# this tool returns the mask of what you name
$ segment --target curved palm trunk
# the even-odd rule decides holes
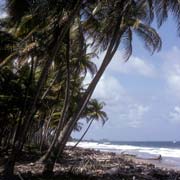
[[[67,33],[69,29],[69,27],[74,18],[75,14],[76,14],[80,7],[81,3],[80,1],[77,1],[76,6],[73,11],[68,17],[66,21],[65,25],[63,25],[62,29],[58,37],[56,46],[55,46],[52,55],[53,53],[52,59],[50,56],[47,60],[45,64],[38,82],[36,94],[34,98],[33,104],[31,108],[30,112],[28,112],[28,114],[26,118],[27,119],[25,123],[24,124],[22,135],[21,137],[25,137],[32,120],[37,110],[37,105],[38,99],[41,93],[41,91],[45,83],[48,76],[49,69],[52,63],[55,59],[56,58],[59,51],[60,45],[61,47],[61,42],[64,40],[65,36]],[[21,142],[22,143],[24,143],[23,139]]]
[[[57,79],[59,74],[60,74],[60,69],[56,74],[54,78],[49,86],[42,96],[41,100],[42,98],[43,100],[51,89]]]
[[[95,120],[93,119],[92,119],[89,124],[87,128],[81,137],[78,141],[72,148],[73,150],[76,146],[77,148],[77,146],[82,140],[88,131],[90,127],[91,126],[93,121]]]
[[[69,35],[70,35],[68,31],[67,44],[66,61],[66,83],[65,96],[64,103],[62,111],[62,114],[59,120],[58,125],[56,129],[54,137],[52,142],[49,148],[46,153],[40,160],[40,161],[45,162],[49,157],[58,139],[60,133],[62,129],[65,119],[67,115],[67,112],[69,107],[70,87],[70,75],[69,58],[69,52],[70,46],[69,48],[70,42]]]
[[[12,143],[13,141],[13,146],[15,145],[15,141],[16,142],[21,130],[20,128],[21,128],[22,123],[24,114],[26,110],[27,106],[27,100],[29,92],[29,88],[33,78],[33,74],[35,70],[34,71],[35,65],[34,67],[35,61],[34,63],[35,59],[36,58],[32,57],[31,62],[31,67],[29,76],[28,81],[28,85],[26,89],[24,102],[23,103],[22,109],[19,114],[18,117],[19,121],[18,119],[17,128],[16,126],[13,139]]]
[[[58,125],[56,129],[54,137],[52,142],[46,153],[39,161],[40,162],[44,162],[45,164],[43,172],[44,175],[48,175],[52,174],[55,162],[58,156],[58,151],[53,149],[56,149],[56,147],[55,147],[58,140],[58,138],[62,130],[65,120],[66,116],[67,118],[67,114],[69,107],[70,101],[69,103],[70,93],[70,70],[69,63],[70,43],[69,35],[70,35],[68,31],[67,45],[66,56],[66,83],[65,96],[64,103],[62,111],[62,114],[59,120]],[[50,161],[49,162],[46,160],[50,159]],[[52,154],[53,151],[53,156]]]
[[[61,154],[68,140],[70,135],[73,130],[76,123],[79,119],[87,104],[94,91],[95,88],[102,75],[103,74],[115,53],[118,47],[120,42],[121,36],[124,32],[124,29],[120,29],[120,26],[122,18],[124,12],[131,2],[132,1],[127,1],[129,2],[123,2],[124,6],[122,7],[124,7],[123,11],[121,11],[118,18],[117,19],[117,23],[114,29],[113,36],[105,56],[102,64],[100,68],[96,74],[94,78],[87,89],[82,99],[79,103],[79,105],[77,111],[73,116],[65,125],[59,135],[58,140],[55,144],[54,148],[49,147],[54,151],[49,151],[43,156],[41,160],[46,161],[49,159],[51,160],[51,163],[47,164],[44,169],[45,174],[53,171],[53,168],[57,158],[59,154]]]
[[[52,121],[52,116],[54,112],[54,109],[53,109],[50,115],[50,116],[44,126],[44,131],[41,143],[40,144],[40,150],[42,153],[43,147],[44,146],[46,141],[47,141],[48,129],[50,125],[51,119]]]
[[[61,42],[64,40],[65,36],[69,30],[69,27],[74,18],[75,15],[79,9],[81,5],[81,1],[79,0],[78,0],[76,4],[76,6],[73,11],[68,17],[66,21],[67,21],[65,25],[63,27],[59,35],[57,42],[55,49],[54,47],[53,57],[48,59],[46,62],[46,63],[42,72],[38,83],[36,95],[30,112],[27,114],[29,114],[25,124],[24,130],[22,135],[25,136],[27,132],[29,126],[35,113],[36,113],[37,109],[36,105],[40,94],[44,84],[47,78],[49,69],[52,63],[55,59],[59,51],[60,45],[61,47]]]
[[[48,151],[48,157],[47,154],[40,159],[46,161],[49,159],[51,160],[50,163],[46,164],[44,170],[44,172],[45,174],[52,173],[54,165],[59,154],[61,154],[68,140],[70,135],[73,130],[76,123],[79,119],[87,104],[94,90],[102,75],[103,74],[115,53],[119,45],[121,36],[123,32],[121,31],[120,33],[119,28],[121,21],[121,16],[118,21],[114,31],[114,35],[112,39],[101,66],[85,93],[84,97],[82,99],[79,104],[79,109],[78,109],[76,114],[68,121],[62,130],[60,134],[57,143],[56,141],[56,146],[55,146],[53,151]]]

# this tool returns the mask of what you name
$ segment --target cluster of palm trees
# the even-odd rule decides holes
[[[8,160],[6,163],[4,172],[7,177],[13,174],[16,159],[20,153],[27,144],[36,143],[42,152],[42,156],[39,161],[45,164],[44,173],[51,172],[58,157],[62,153],[71,133],[75,129],[79,129],[79,119],[84,118],[91,124],[95,119],[100,120],[104,123],[107,119],[107,116],[103,109],[104,104],[91,97],[98,82],[104,72],[111,61],[119,46],[121,45],[124,59],[127,62],[133,51],[132,42],[134,32],[141,39],[146,49],[153,53],[161,49],[161,40],[157,32],[151,25],[155,16],[160,27],[171,12],[177,21],[178,31],[180,26],[180,5],[179,0],[97,0],[6,0],[6,9],[8,16],[0,20],[0,123],[1,127],[0,132],[0,138],[1,150],[7,150],[10,152]],[[105,56],[99,69],[97,70],[96,65],[92,62],[92,58],[105,50]],[[86,89],[83,83],[88,71],[91,73],[93,78]],[[41,139],[36,142],[34,137],[38,135]]]

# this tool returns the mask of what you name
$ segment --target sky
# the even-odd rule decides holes
[[[103,127],[100,122],[94,122],[88,133],[86,134],[85,139],[93,139],[95,140],[106,139],[118,141],[169,141],[180,140],[180,62],[180,39],[176,30],[176,24],[171,16],[166,23],[161,28],[157,30],[162,39],[163,43],[161,51],[152,55],[148,51],[144,49],[142,42],[135,36],[133,40],[133,52],[132,56],[127,63],[124,63],[121,57],[121,51],[119,48],[118,50],[113,58],[111,63],[104,74],[95,90],[93,97],[105,102],[107,104],[104,108],[109,118]],[[99,66],[105,54],[100,54],[98,59],[93,61]],[[78,138],[82,135],[83,131],[81,132],[74,132],[72,136]],[[82,122],[86,123],[83,119]]]
[[[118,141],[169,141],[180,140],[180,59],[180,38],[177,33],[175,23],[171,17],[167,21],[158,31],[163,41],[163,45],[161,51],[152,55],[147,51],[144,48],[141,41],[134,37],[133,42],[133,53],[128,62],[124,63],[121,57],[122,52],[118,49],[109,66],[104,74],[95,90],[93,97],[106,103],[105,110],[109,118],[103,127],[100,122],[94,122],[84,139],[93,139],[97,140],[102,139],[106,139]],[[100,54],[98,59],[93,59],[99,68],[99,66],[105,54]],[[81,132],[74,132],[71,136],[78,138],[82,135],[83,131]],[[2,4],[2,0],[0,0],[0,7]],[[87,81],[91,78],[88,75]],[[1,13],[1,17],[6,15]],[[84,120],[81,121],[86,124]]]

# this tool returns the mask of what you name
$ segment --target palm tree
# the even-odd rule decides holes
[[[107,46],[108,46],[103,62],[94,78],[87,89],[84,95],[84,96],[79,103],[77,112],[69,122],[62,132],[66,137],[66,133],[70,134],[72,130],[75,123],[79,120],[80,116],[83,111],[93,92],[100,78],[104,72],[106,68],[112,59],[121,41],[125,47],[125,52],[126,58],[127,60],[130,56],[132,52],[132,33],[133,31],[142,38],[145,44],[145,47],[153,52],[160,49],[161,47],[161,42],[160,38],[154,29],[149,26],[144,19],[148,19],[148,15],[144,14],[144,16],[141,14],[145,12],[143,9],[144,5],[134,2],[129,1],[129,3],[127,3],[121,2],[121,6],[118,5],[118,7],[114,7],[113,12],[114,16],[118,16],[116,15],[119,14],[119,17],[114,18],[114,24],[105,23],[105,25],[109,26],[114,25],[114,28],[110,28],[113,29],[113,35],[111,31],[111,37],[110,41]],[[97,39],[97,42],[94,42],[96,48],[98,43],[103,44],[103,40],[101,40],[101,41]],[[103,15],[108,19],[107,17],[113,18],[113,16],[108,14]],[[96,30],[95,28],[93,37],[97,38],[96,33],[97,29]],[[102,25],[103,30],[107,28]],[[65,138],[63,134],[62,137],[63,138],[67,139],[67,137]],[[98,30],[98,34],[102,31],[100,29],[100,32]],[[103,38],[103,35],[98,36]],[[119,9],[120,6],[123,9]],[[107,5],[111,7],[109,4]],[[64,141],[66,140],[61,140]]]
[[[38,4],[32,12],[31,8],[35,5],[30,1],[26,1],[25,4],[15,0],[11,1],[8,1],[8,12],[13,22],[14,20],[12,31],[13,29],[13,33],[21,39],[20,45],[26,45],[24,50],[20,47],[19,50],[23,54],[23,58],[18,56],[18,60],[27,61],[29,56],[31,56],[33,60],[31,61],[33,65],[30,67],[37,67],[37,63],[40,71],[38,78],[36,76],[36,90],[32,96],[33,100],[28,109],[23,109],[20,119],[18,122],[19,125],[17,129],[13,144],[13,150],[6,167],[6,173],[10,175],[12,174],[15,160],[15,158],[23,146],[31,124],[35,115],[38,111],[38,104],[45,85],[48,78],[48,73],[52,64],[55,60],[59,54],[59,50],[69,30],[69,27],[73,20],[75,15],[79,9],[82,1],[78,1],[75,3],[75,7],[70,5],[68,0],[64,5],[62,9],[58,10],[56,6],[51,6],[51,9],[47,11],[40,7],[43,4]],[[35,75],[34,71],[36,70],[32,69],[31,74]],[[68,85],[66,86],[66,92],[69,90]],[[43,9],[43,16],[39,11]],[[22,11],[18,11],[19,6],[20,7]],[[69,11],[68,16],[65,12]],[[27,56],[24,58],[24,52]],[[27,24],[29,28],[27,31]],[[19,29],[26,29],[22,31]],[[46,17],[45,21],[42,20]],[[43,19],[39,19],[40,16]],[[33,62],[34,59],[37,62]],[[44,17],[44,12],[46,13]],[[20,6],[17,4],[20,3]],[[30,4],[26,4],[30,2]]]
[[[161,42],[160,38],[154,29],[149,26],[149,21],[147,21],[149,14],[144,9],[144,4],[133,1],[118,1],[110,3],[106,1],[102,1],[101,8],[93,18],[93,23],[89,26],[85,28],[86,34],[93,38],[93,44],[96,49],[99,45],[103,49],[107,49],[106,54],[102,63],[99,69],[94,78],[85,92],[78,104],[76,111],[70,120],[66,124],[63,128],[60,134],[59,139],[54,150],[54,154],[50,150],[41,160],[45,160],[52,157],[52,165],[56,159],[58,154],[62,152],[67,141],[71,133],[84,110],[98,82],[105,70],[108,65],[112,59],[120,43],[124,45],[126,60],[129,58],[132,52],[132,33],[133,31],[143,39],[146,48],[152,52],[161,48]],[[93,13],[90,13],[91,15],[81,23],[87,25],[92,18]],[[99,22],[95,23],[94,19]],[[91,12],[95,9],[91,9],[90,8]],[[96,26],[91,26],[94,24]]]
[[[96,99],[92,99],[87,106],[87,110],[86,110],[87,115],[85,115],[85,117],[87,121],[87,123],[89,123],[88,127],[86,129],[81,137],[78,141],[73,147],[74,148],[80,143],[88,131],[92,124],[94,120],[97,121],[101,121],[103,126],[108,119],[106,112],[105,112],[102,110],[105,104],[102,102],[98,102],[98,100]]]

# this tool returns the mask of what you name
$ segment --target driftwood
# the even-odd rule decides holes
[[[151,158],[147,158],[144,160],[160,160],[158,161],[162,160],[162,156],[160,155],[157,157]],[[138,159],[143,159],[145,158],[135,157]]]

